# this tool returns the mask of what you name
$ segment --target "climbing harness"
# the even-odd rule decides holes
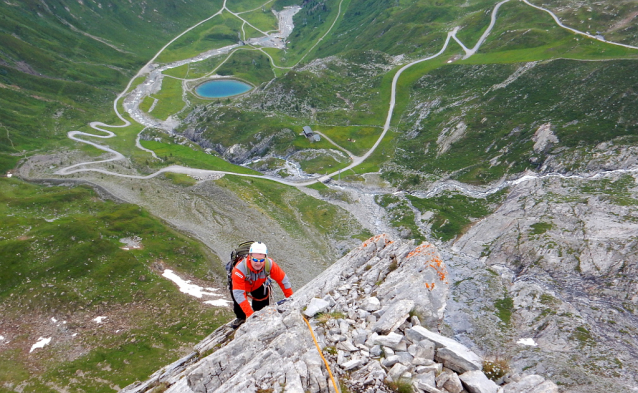
[[[266,289],[267,294],[265,297],[261,298],[254,298],[251,293],[247,292],[246,291],[246,296],[254,301],[263,301],[270,298],[271,296],[271,287],[270,285],[272,281],[269,276],[266,281],[265,281],[263,285]]]

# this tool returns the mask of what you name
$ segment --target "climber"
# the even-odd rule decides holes
[[[237,318],[231,325],[235,329],[245,322],[246,318],[251,316],[255,311],[259,311],[270,304],[270,286],[271,278],[279,284],[286,298],[290,297],[293,293],[290,281],[285,273],[272,259],[267,256],[268,252],[266,245],[260,242],[254,242],[250,247],[248,255],[235,264],[231,274],[232,278],[230,285],[230,290],[234,305],[234,312]],[[250,296],[252,299],[252,307],[248,300]]]

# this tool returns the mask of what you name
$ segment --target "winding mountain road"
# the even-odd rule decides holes
[[[381,134],[371,149],[362,156],[355,156],[345,150],[352,159],[352,163],[344,168],[322,176],[317,175],[301,180],[289,180],[266,175],[241,174],[233,172],[198,169],[172,165],[146,176],[122,174],[98,168],[89,168],[85,166],[127,159],[124,155],[106,146],[77,137],[87,136],[105,139],[115,137],[116,134],[101,127],[118,128],[128,127],[131,123],[120,114],[117,104],[128,92],[134,80],[141,76],[150,75],[143,84],[149,85],[163,70],[196,61],[202,61],[202,55],[154,69],[152,64],[168,46],[193,29],[219,15],[225,10],[265,35],[268,35],[252,25],[226,7],[226,0],[224,0],[223,6],[218,12],[187,29],[167,43],[129,82],[126,88],[114,101],[113,108],[124,125],[109,125],[99,122],[89,123],[92,128],[106,135],[98,135],[77,131],[68,131],[68,137],[73,140],[91,145],[101,150],[114,154],[111,158],[104,160],[84,162],[63,168],[54,173],[61,175],[66,175],[84,172],[95,172],[115,176],[138,179],[149,179],[166,172],[186,174],[201,179],[211,179],[226,175],[231,175],[269,179],[286,185],[298,187],[307,186],[322,181],[326,181],[344,171],[355,168],[372,155],[382,141],[390,127],[396,102],[396,91],[399,78],[405,70],[419,63],[433,59],[444,53],[451,39],[455,40],[465,52],[464,60],[477,52],[496,24],[498,9],[509,0],[500,1],[492,10],[490,24],[472,49],[468,49],[456,36],[459,26],[448,32],[445,42],[440,51],[433,55],[409,63],[400,68],[392,79],[391,94],[387,117]],[[424,193],[422,197],[430,197],[443,190],[456,190],[473,197],[484,197],[510,186],[534,179],[554,177],[592,179],[613,174],[638,172],[638,168],[631,168],[585,175],[564,175],[557,173],[540,174],[526,173],[517,180],[503,182],[485,189],[479,189],[454,181],[445,181],[436,185],[428,193]],[[550,14],[559,26],[575,33],[610,44],[634,49],[638,47],[608,41],[581,31],[565,26],[552,11],[535,5],[526,0],[522,0],[525,4]],[[161,124],[147,116],[133,114],[134,119],[146,127],[161,127]],[[342,0],[339,4],[339,11],[329,30],[309,49],[308,54],[330,32],[341,14]],[[145,95],[143,90],[133,92],[132,106],[137,107]],[[205,52],[207,57],[232,50],[233,46]],[[137,140],[137,146],[151,153],[157,158],[154,153],[142,147]],[[291,31],[290,26],[286,26]]]

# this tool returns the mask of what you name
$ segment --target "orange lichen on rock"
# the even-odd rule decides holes
[[[426,255],[433,256],[433,252],[427,249],[432,248],[432,245],[428,243],[423,243],[420,245],[407,255],[406,259],[418,255]]]
[[[434,269],[437,273],[439,277],[439,280],[445,282],[447,285],[447,271],[445,266],[440,258],[434,256],[428,266]]]
[[[426,283],[425,284],[426,288],[431,291],[435,288],[435,283],[430,283],[432,284]]]
[[[387,239],[387,234],[379,234],[365,241],[362,245],[364,248],[371,244],[376,244],[377,241],[382,238],[385,238],[385,244],[389,244],[393,242]]]
[[[425,263],[426,266],[434,269],[436,272],[440,281],[445,282],[443,283],[448,284],[447,277],[447,272],[446,268],[435,249],[430,243],[424,243],[420,245],[407,255],[406,259],[419,255],[426,257],[428,259]],[[425,283],[426,287],[431,290],[434,288],[434,284],[429,284]]]

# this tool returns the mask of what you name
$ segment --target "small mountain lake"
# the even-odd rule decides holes
[[[238,95],[246,92],[252,89],[252,86],[240,81],[231,79],[225,79],[221,80],[214,80],[205,82],[196,87],[195,91],[199,96],[207,98],[223,98]]]

